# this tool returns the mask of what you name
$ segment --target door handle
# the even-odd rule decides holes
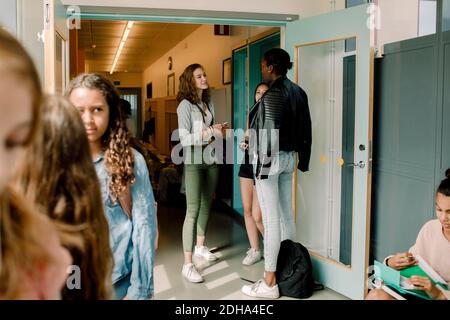
[[[365,164],[364,161],[360,161],[357,163],[349,163],[345,166],[350,167],[361,168],[361,169],[365,168]]]

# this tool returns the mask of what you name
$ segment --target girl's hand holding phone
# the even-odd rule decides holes
[[[248,144],[245,142],[241,142],[239,146],[241,148],[239,149],[246,150],[248,149]]]

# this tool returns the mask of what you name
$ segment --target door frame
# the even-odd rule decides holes
[[[65,13],[64,14],[65,7],[60,0],[44,0],[44,6],[43,10],[44,20],[44,82],[44,88],[47,93],[56,93],[56,87],[55,67],[56,57],[56,37],[58,36],[62,39],[64,51],[64,55],[62,58],[63,86],[64,88],[68,84],[70,72],[70,59],[69,36],[69,31],[66,24]]]
[[[93,6],[79,5],[81,19],[94,20],[127,20],[153,22],[185,23],[194,24],[210,24],[229,25],[252,26],[273,26],[280,27],[284,26],[288,23],[299,19],[299,15],[291,14],[258,13],[244,12],[232,12],[218,11],[175,9],[164,9],[125,7],[101,6]]]
[[[233,48],[231,56],[234,63],[235,52],[246,51],[245,76],[246,107],[245,110],[253,104],[253,92],[252,88],[261,81],[252,81],[250,59],[252,46],[262,42],[270,41],[274,37],[278,37],[281,46],[281,31],[277,28],[273,28],[249,39],[238,45]],[[236,175],[239,171],[239,166],[235,168],[236,164],[233,164],[233,173],[237,173],[233,178],[232,202],[231,206],[233,210],[242,216],[244,216],[240,187],[234,188],[237,184],[239,187],[239,177]],[[234,98],[235,98],[234,83],[234,76],[232,82],[231,98],[232,100],[231,110],[232,116],[232,128],[236,130],[235,123],[235,117],[234,113],[235,109]],[[236,144],[233,151],[234,153],[234,160],[238,160],[240,150]],[[238,200],[242,207],[236,207],[235,198],[236,193],[238,196]],[[235,70],[233,65],[233,76]],[[257,61],[259,67],[259,60],[258,62]]]
[[[142,138],[143,124],[142,118],[143,110],[144,109],[142,103],[142,88],[140,87],[117,87],[117,91],[118,90],[120,95],[137,95],[137,108],[136,112],[137,112],[136,134],[136,138]]]
[[[189,23],[206,24],[220,24],[250,26],[273,26],[280,27],[280,46],[288,51],[292,57],[299,58],[289,50],[294,44],[288,41],[289,26],[293,25],[299,19],[299,15],[284,15],[265,13],[261,14],[255,13],[237,13],[210,11],[198,11],[169,9],[165,10],[157,9],[121,7],[109,7],[79,6],[81,9],[80,18],[85,19],[108,20],[127,20],[157,22]],[[372,149],[372,121],[373,99],[373,76],[374,48],[373,44],[374,34],[374,30],[370,30],[370,50],[364,63],[368,63],[370,80],[370,86],[363,95],[368,97],[366,102],[369,106],[370,115],[368,120],[370,124],[367,133],[370,143],[367,147],[366,155],[369,172],[367,179],[366,220],[366,228],[365,233],[366,237],[365,246],[366,258],[363,267],[367,271],[368,265],[370,230],[371,161]],[[345,9],[327,14],[307,18],[301,21],[312,21],[322,16],[328,16],[334,19],[343,15],[356,11],[366,19],[368,18],[367,12],[368,5],[361,5],[354,7]],[[297,174],[298,170],[296,170],[294,175],[293,182],[294,189],[292,201],[296,211],[297,185]],[[364,279],[355,279],[352,281],[364,281],[364,293],[367,292],[367,272]],[[298,83],[298,74],[293,75],[292,72],[287,75]],[[355,36],[354,32],[349,33],[341,38],[350,38]],[[357,48],[362,47],[360,41],[357,41]],[[353,240],[352,245],[352,251],[353,253],[355,244]],[[313,260],[322,258],[313,256]],[[362,298],[362,291],[357,298]],[[360,89],[356,95],[361,95]],[[358,140],[355,137],[355,146]],[[352,269],[355,265],[352,260]],[[334,31],[330,29],[330,34]],[[357,49],[358,54],[361,51]],[[357,65],[361,62],[358,60]],[[359,33],[357,37],[359,40]]]

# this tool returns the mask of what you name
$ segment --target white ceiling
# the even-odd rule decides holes
[[[115,69],[115,72],[142,72],[159,58],[194,31],[201,25],[187,24],[155,23],[149,22],[135,22],[129,36]],[[86,59],[89,64],[89,71],[94,72],[109,72],[111,67],[127,23],[127,21],[111,21],[89,20],[82,20],[79,32],[79,43],[78,47],[85,50]]]

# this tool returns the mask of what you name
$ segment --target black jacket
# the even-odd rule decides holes
[[[274,81],[258,103],[253,106],[250,111],[250,128],[254,129],[253,134],[250,138],[250,152],[257,155],[258,161],[256,171],[256,176],[262,179],[267,178],[268,169],[270,168],[272,153],[277,150],[282,151],[294,151],[298,153],[299,158],[298,169],[304,172],[308,171],[311,152],[312,137],[311,120],[307,95],[300,87],[291,81],[286,76],[282,76]],[[270,129],[278,129],[278,134],[270,133]]]

